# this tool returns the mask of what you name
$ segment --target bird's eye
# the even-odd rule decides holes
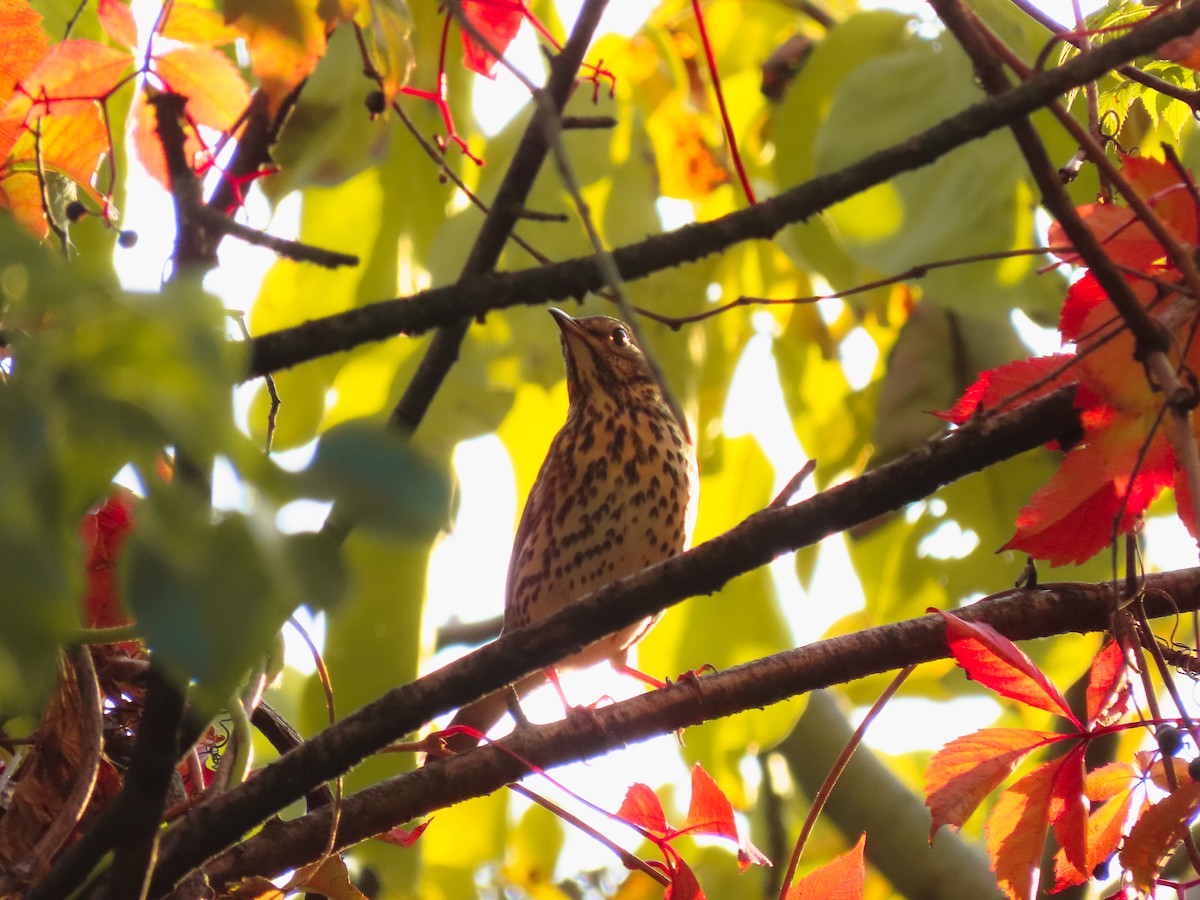
[[[625,328],[617,326],[611,333],[610,338],[615,345],[619,347],[623,347],[629,345],[631,341],[630,337]]]

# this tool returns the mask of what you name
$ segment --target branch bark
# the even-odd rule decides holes
[[[942,617],[933,614],[809,644],[712,675],[680,682],[604,708],[539,727],[521,729],[502,740],[368,787],[346,799],[338,826],[337,847],[343,849],[390,828],[456,802],[487,794],[529,774],[529,763],[543,769],[600,755],[612,749],[709,720],[765,706],[817,689],[949,656]],[[1031,591],[1015,590],[956,611],[968,621],[987,623],[1014,640],[1106,629],[1124,584],[1049,584]],[[206,871],[214,886],[249,875],[274,875],[317,857],[326,847],[332,811],[325,808],[286,823],[274,822],[212,863]],[[1170,616],[1200,607],[1200,568],[1147,576],[1147,611],[1153,616]],[[927,815],[918,834],[926,835]],[[956,896],[990,896],[967,892]]]
[[[252,780],[192,812],[165,837],[155,893],[165,891],[193,867],[239,840],[245,833],[316,785],[336,776],[434,718],[535,671],[542,670],[612,632],[692,596],[714,592],[732,578],[766,564],[777,557],[922,498],[951,481],[1053,440],[1079,436],[1071,389],[1060,389],[1007,414],[979,419],[891,463],[793,506],[763,510],[723,535],[631,577],[614,582],[535,627],[514,632],[417,681],[392,690],[262,770]],[[857,676],[844,660],[822,658],[823,671],[832,684]],[[693,722],[662,718],[654,724],[661,733]],[[706,717],[729,714],[706,706]],[[583,743],[577,756],[591,751]],[[819,683],[795,688],[807,691]]]
[[[1200,2],[1192,0],[1176,11],[1152,17],[1124,35],[995,97],[991,97],[906,140],[833,173],[816,178],[753,206],[708,222],[689,225],[612,251],[622,279],[633,280],[716,253],[747,240],[769,239],[787,225],[807,219],[834,204],[901,173],[927,165],[957,147],[1012,124],[1056,99],[1059,95],[1200,26]],[[256,377],[369,342],[403,334],[416,335],[447,323],[518,305],[537,305],[579,297],[602,288],[606,282],[595,257],[588,256],[512,273],[471,278],[452,285],[370,305],[260,336],[252,342],[248,377]]]

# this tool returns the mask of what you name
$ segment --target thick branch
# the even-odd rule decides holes
[[[1081,85],[1175,37],[1200,27],[1200,4],[1194,0],[1176,11],[1145,20],[1129,33],[995,97],[991,97],[901,143],[878,152],[839,171],[822,176],[751,207],[708,222],[689,225],[613,251],[622,279],[632,280],[721,251],[746,240],[769,239],[785,226],[808,218],[834,204],[906,171],[925,166],[957,147],[1016,121],[1051,102],[1065,91]],[[590,256],[514,273],[474,278],[396,300],[385,301],[260,336],[251,345],[250,378],[397,334],[419,334],[454,320],[482,316],[489,311],[517,305],[536,305],[578,297],[603,287],[604,279],[597,261]]]
[[[314,786],[340,774],[393,741],[499,687],[554,664],[596,640],[692,596],[716,592],[723,584],[776,558],[926,496],[951,481],[1053,440],[1079,437],[1072,389],[1061,389],[1009,413],[975,421],[891,463],[793,506],[763,510],[717,538],[631,577],[610,584],[532,628],[516,631],[413,683],[392,690],[259,772],[252,780],[190,813],[165,839],[157,891],[165,890],[194,866],[237,841],[246,832]]]
[[[506,739],[368,787],[345,800],[337,840],[339,849],[453,803],[488,793],[529,774],[523,759],[543,769],[596,756],[618,747],[716,718],[776,703],[798,694],[948,656],[943,621],[937,614],[868,629],[793,649],[712,675],[683,681],[619,703],[544,726],[519,730]],[[1005,594],[957,611],[971,622],[985,622],[1016,641],[1064,633],[1106,630],[1122,584],[1067,584]],[[206,870],[216,886],[245,875],[273,875],[317,857],[324,850],[329,831],[331,810],[325,808],[288,823],[271,823],[260,834],[229,851]],[[1200,607],[1200,568],[1149,576],[1147,602],[1160,617]]]

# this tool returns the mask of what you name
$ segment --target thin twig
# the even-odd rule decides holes
[[[869,726],[915,669],[916,665],[910,665],[899,671],[865,716],[835,762],[818,792],[813,798],[809,812],[795,846],[779,892],[780,900],[784,900],[793,881],[798,863],[808,838],[829,796],[862,740]]]

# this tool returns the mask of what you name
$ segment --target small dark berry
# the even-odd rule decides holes
[[[118,245],[124,249],[130,249],[137,245],[138,239],[138,235],[136,231],[130,230],[123,230],[119,233],[118,240]]]
[[[1095,866],[1092,872],[1092,877],[1097,880],[1102,881],[1107,880],[1109,869],[1110,859],[1106,859]]]
[[[386,98],[382,91],[373,91],[367,95],[365,103],[367,109],[373,118],[383,113],[386,108]]]
[[[1200,782],[1200,756],[1191,760],[1188,765],[1188,773],[1194,782]]]
[[[1174,757],[1182,747],[1182,740],[1179,730],[1175,726],[1165,723],[1158,726],[1155,731],[1156,741],[1164,757]]]
[[[81,202],[77,200],[68,203],[65,209],[65,214],[69,222],[73,223],[77,222],[85,216],[88,212],[87,207]]]

